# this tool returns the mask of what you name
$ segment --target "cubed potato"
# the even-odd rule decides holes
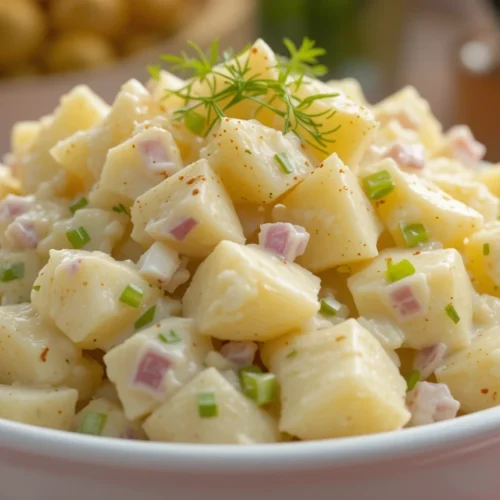
[[[35,287],[40,287],[38,294],[35,289],[32,294],[32,304],[44,318],[53,320],[58,327],[74,342],[84,349],[93,349],[105,347],[109,341],[126,327],[138,319],[141,313],[140,304],[149,304],[163,294],[158,288],[152,287],[140,277],[137,269],[130,263],[116,261],[111,257],[100,252],[88,252],[83,250],[61,251],[51,250],[48,264],[44,267],[35,283]],[[133,295],[134,303],[126,300],[125,295]]]
[[[70,430],[71,422],[75,415],[75,408],[78,398],[78,393],[75,389],[67,388],[35,388],[29,387],[0,385],[0,418],[37,426],[61,430]]]
[[[60,170],[60,166],[49,153],[50,149],[59,141],[65,139],[80,130],[88,130],[102,120],[108,112],[108,106],[86,86],[77,86],[69,93],[62,97],[59,107],[55,110],[52,120],[45,122],[29,149],[19,160],[19,170],[24,190],[28,192],[35,192],[42,182],[50,181]]]
[[[440,342],[446,344],[449,349],[458,349],[469,345],[472,325],[472,288],[461,255],[454,249],[418,252],[407,250],[391,250],[383,253],[363,270],[349,278],[348,285],[360,315],[369,318],[388,318],[402,330],[405,336],[403,346],[418,349]],[[392,265],[396,265],[407,259],[415,269],[415,273],[391,283],[387,277],[388,261]],[[458,316],[454,318],[453,309]]]
[[[184,316],[194,318],[200,333],[224,340],[266,341],[278,337],[309,319],[319,310],[319,304],[317,299],[320,283],[319,279],[296,264],[283,261],[280,257],[255,245],[244,246],[228,241],[222,241],[212,253],[198,268],[183,299],[183,308]]]
[[[193,320],[181,318],[170,318],[158,322],[149,328],[142,330],[108,352],[104,358],[109,379],[115,384],[127,418],[134,420],[148,415],[183,385],[190,380],[202,369],[205,356],[213,348],[210,339],[197,334]]]
[[[75,415],[71,426],[73,431],[81,433],[117,438],[144,440],[146,437],[139,422],[132,421],[127,419],[121,406],[117,403],[103,397],[99,397],[94,399]]]
[[[488,167],[480,170],[478,174],[478,180],[484,183],[488,188],[493,195],[500,197],[500,165],[498,164],[496,165],[491,165]]]
[[[11,153],[16,156],[20,156],[29,150],[41,131],[42,124],[37,121],[22,121],[17,123],[12,127],[11,136]]]
[[[227,240],[243,243],[245,240],[242,228],[231,201],[218,176],[212,170],[206,160],[199,160],[151,189],[137,199],[132,209],[132,219],[134,226],[132,237],[145,246],[152,244],[154,240],[162,242],[181,253],[190,257],[205,258],[221,240]]]
[[[428,150],[432,152],[441,146],[443,138],[441,125],[433,115],[428,102],[420,96],[417,90],[414,87],[408,86],[383,100],[374,107],[375,115],[383,124],[387,123],[390,119],[397,119],[404,127],[416,130],[420,136],[420,140]]]
[[[158,103],[160,107],[160,111],[165,112],[185,106],[185,100],[182,98],[169,93],[169,91],[173,91],[178,90],[185,86],[186,82],[177,76],[165,70],[160,70],[159,77],[157,80],[150,80],[147,86],[151,93],[152,99]]]
[[[286,207],[285,220],[304,227],[311,235],[304,254],[298,258],[297,262],[313,272],[317,272],[340,265],[374,258],[378,255],[377,242],[383,226],[378,220],[370,203],[351,170],[344,165],[335,153],[328,158],[291,192],[284,196],[280,202]]]
[[[261,352],[262,359],[276,375],[280,384],[282,409],[279,429],[302,439],[325,439],[389,431],[402,428],[411,417],[405,406],[406,381],[400,376],[397,368],[376,339],[353,318],[342,323],[323,330],[300,334],[289,335],[263,345]]]
[[[0,199],[4,199],[8,194],[19,194],[21,191],[21,185],[18,179],[14,177],[10,168],[0,164]]]
[[[270,443],[279,441],[279,434],[276,420],[263,409],[257,407],[254,402],[247,398],[225,379],[223,375],[214,368],[208,368],[199,374],[159,407],[146,421],[143,426],[149,438],[154,441],[215,444],[237,444]],[[217,415],[212,417],[201,417],[199,413],[198,401],[200,396],[206,393],[214,396]]]
[[[42,320],[29,304],[0,307],[0,384],[11,384],[17,382],[24,384],[56,387],[67,386],[78,390],[80,400],[89,399],[101,383],[103,372],[102,367],[95,361],[82,357],[81,351],[56,328],[48,323]]]
[[[465,241],[464,252],[465,250],[465,263],[471,275],[472,282],[476,290],[481,293],[485,293],[500,297],[500,221],[495,221],[487,224],[479,231],[469,236]]]
[[[335,90],[343,93],[350,99],[356,103],[363,106],[369,106],[360,83],[356,79],[352,78],[346,78],[339,80],[331,80],[326,83]]]
[[[76,211],[72,218],[60,221],[55,223],[50,234],[43,240],[39,244],[37,248],[40,255],[47,258],[51,249],[59,250],[67,248],[71,249],[73,246],[68,237],[68,233],[83,228],[88,235],[89,241],[84,244],[82,248],[87,251],[99,251],[110,254],[114,248],[125,234],[125,229],[129,221],[129,217],[125,214],[93,208],[84,208]],[[88,239],[83,232],[82,244]]]
[[[486,409],[500,404],[500,328],[496,326],[488,330],[478,333],[469,346],[452,353],[446,357],[444,365],[435,372],[438,382],[446,384],[449,388],[454,398],[461,402],[461,410],[467,413]]]
[[[302,152],[299,142],[293,137],[263,125],[255,120],[243,120],[224,118],[219,127],[209,138],[207,145],[201,152],[201,156],[207,159],[210,165],[221,178],[234,203],[250,203],[269,204],[300,182],[313,167],[307,156]]]
[[[21,252],[13,252],[6,250],[0,250],[0,299],[1,305],[8,305],[29,302],[33,284],[42,266],[42,264],[36,252],[32,250]]]
[[[398,246],[406,246],[402,231],[403,226],[415,224],[423,225],[428,235],[428,240],[441,242],[445,247],[461,247],[465,238],[482,227],[484,219],[481,214],[459,201],[455,200],[429,181],[421,177],[401,171],[392,159],[386,159],[363,169],[360,175],[362,184],[367,177],[384,171],[388,173],[394,185],[394,190],[374,202],[376,212],[390,232]]]

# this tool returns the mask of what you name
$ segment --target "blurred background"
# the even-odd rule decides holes
[[[375,102],[406,84],[413,84],[430,103],[438,119],[447,127],[454,123],[468,123],[479,140],[487,145],[489,160],[500,161],[500,142],[496,139],[500,128],[500,1],[492,0],[0,0],[0,155],[9,149],[9,130],[15,121],[36,118],[51,111],[62,94],[78,83],[86,83],[110,103],[121,84],[130,77],[147,80],[146,65],[155,63],[161,53],[175,53],[184,48],[186,40],[194,40],[201,46],[208,46],[213,38],[219,38],[222,46],[231,46],[237,50],[260,35],[277,51],[282,51],[282,37],[286,36],[299,43],[305,34],[327,49],[328,54],[322,62],[330,67],[328,78],[353,77],[359,79],[370,102]]]

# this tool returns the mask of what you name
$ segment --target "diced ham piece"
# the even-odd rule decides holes
[[[141,438],[139,434],[135,429],[127,427],[120,436],[120,438],[124,439],[133,440],[141,440]]]
[[[416,130],[421,126],[421,121],[417,115],[412,111],[408,109],[404,108],[400,108],[389,112],[379,113],[376,118],[383,123],[386,123],[391,120],[396,120],[404,128]]]
[[[162,175],[167,177],[176,173],[178,169],[176,164],[170,157],[163,143],[158,139],[151,139],[138,142],[137,146],[139,151],[143,158],[147,168],[154,174]]]
[[[165,288],[168,293],[174,293],[177,288],[188,281],[190,278],[190,273],[186,267],[189,260],[185,257],[181,257],[180,263],[177,269],[174,273],[168,284]]]
[[[138,363],[132,382],[135,387],[144,391],[156,395],[160,395],[164,393],[161,387],[165,375],[172,365],[172,362],[166,354],[149,346],[142,354]]]
[[[424,425],[436,422],[455,418],[460,407],[460,403],[453,398],[447,385],[425,382],[419,382],[412,391],[408,392],[406,399],[407,406],[412,415],[410,425],[415,426]]]
[[[464,125],[460,125],[451,128],[446,135],[446,144],[454,153],[457,159],[467,166],[475,166],[478,162],[482,160],[486,152],[486,147],[475,139],[469,127]]]
[[[6,238],[17,248],[22,249],[31,249],[36,248],[40,240],[35,227],[35,224],[29,221],[20,221],[16,220],[9,225],[6,230],[5,233]]]
[[[397,282],[390,285],[389,297],[393,307],[400,316],[407,319],[414,316],[418,315],[422,312],[423,308],[421,304],[413,293],[411,285],[401,282]]]
[[[263,224],[260,226],[259,241],[259,245],[266,249],[278,254],[286,260],[292,262],[300,255],[304,254],[310,236],[308,232],[301,226],[278,222],[274,223]]]
[[[8,195],[5,199],[0,202],[0,220],[6,220],[20,215],[26,212],[32,204],[31,200],[21,197],[13,195]]]
[[[436,343],[420,350],[413,361],[413,369],[418,371],[422,380],[427,378],[442,364],[447,351],[447,346],[442,343]]]
[[[233,364],[240,368],[243,368],[252,365],[258,348],[257,344],[253,342],[238,342],[232,341],[225,344],[221,347],[220,353]]]
[[[189,217],[173,228],[168,231],[173,237],[179,241],[183,241],[190,232],[195,228],[198,223],[194,218]]]
[[[400,142],[396,142],[385,149],[382,155],[383,158],[393,158],[399,166],[403,168],[416,169],[422,169],[425,164],[425,150],[422,144],[404,144]]]

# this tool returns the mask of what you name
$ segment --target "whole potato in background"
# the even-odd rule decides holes
[[[39,6],[33,0],[0,0],[0,67],[4,67],[13,63],[17,64],[27,60],[35,53],[46,34],[46,28],[43,14]]]
[[[141,51],[149,47],[153,46],[161,40],[161,35],[153,33],[141,33],[137,34],[133,34],[129,36],[123,38],[120,43],[120,50],[122,55],[127,56]]]
[[[49,10],[49,14],[53,27],[62,31],[68,31],[79,30],[91,32],[103,35],[107,37],[114,37],[119,35],[124,31],[129,19],[129,6],[126,0],[51,0]],[[137,0],[137,4],[141,4],[143,0]]]
[[[153,29],[169,32],[175,29],[179,23],[179,17],[182,11],[186,9],[190,2],[179,0],[128,0],[132,11],[133,20],[142,26]]]
[[[103,37],[94,33],[80,32],[72,32],[62,34],[49,44],[43,54],[43,61],[47,69],[52,72],[63,72],[102,66],[111,63],[116,57],[116,53],[112,45]]]

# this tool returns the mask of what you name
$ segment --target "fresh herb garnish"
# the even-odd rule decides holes
[[[115,206],[111,209],[117,213],[123,213],[129,216],[130,216],[130,213],[126,207],[122,204],[119,204]]]

